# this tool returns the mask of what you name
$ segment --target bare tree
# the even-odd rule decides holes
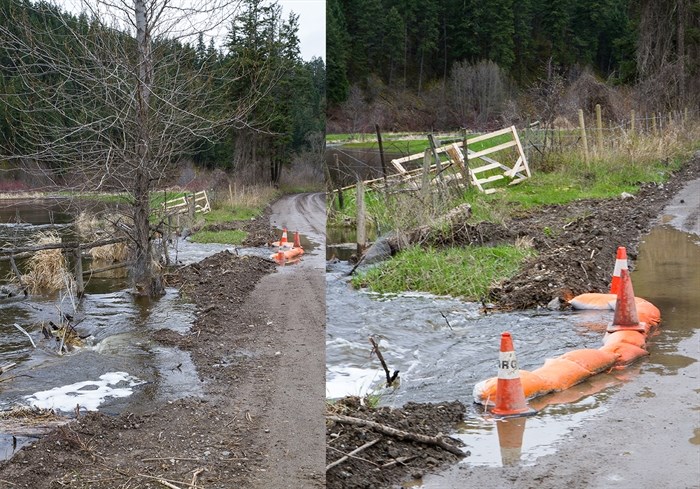
[[[258,100],[266,94],[274,82],[274,76],[258,77],[266,80],[267,86],[253,86],[236,100],[224,103],[227,85],[242,74],[219,69],[215,72],[209,64],[196,62],[192,51],[180,41],[201,32],[213,33],[233,16],[239,3],[228,0],[91,0],[80,3],[83,13],[79,18],[61,13],[58,7],[45,3],[36,4],[36,10],[52,10],[59,14],[44,19],[41,25],[30,15],[0,19],[0,49],[8,53],[10,71],[21,86],[13,93],[0,93],[0,100],[19,115],[21,144],[2,148],[1,159],[36,162],[46,172],[56,175],[68,172],[81,175],[76,187],[89,190],[117,188],[129,194],[130,218],[123,223],[133,249],[133,283],[138,294],[154,296],[163,292],[157,260],[154,256],[152,242],[155,231],[149,221],[151,191],[167,176],[173,165],[199,142],[217,140],[227,131],[249,125],[249,114]]]

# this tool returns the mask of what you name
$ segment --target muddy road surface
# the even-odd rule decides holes
[[[325,212],[322,194],[306,194],[281,198],[268,212],[271,220],[258,219],[258,229],[245,228],[261,236],[270,235],[271,226],[287,226],[300,232],[307,251],[301,262],[293,266],[278,267],[272,261],[225,251],[172,272],[165,279],[195,305],[196,320],[184,334],[165,324],[153,332],[146,347],[175,346],[190,353],[202,386],[202,396],[141,405],[140,409],[113,416],[97,413],[83,415],[18,451],[10,460],[0,463],[0,488],[63,488],[126,489],[171,487],[236,488],[305,488],[324,487],[324,322],[324,244]]]

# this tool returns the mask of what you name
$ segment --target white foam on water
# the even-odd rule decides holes
[[[329,368],[327,373],[326,388],[326,397],[330,399],[336,399],[348,396],[356,396],[363,397],[368,393],[372,391],[372,385],[379,380],[384,378],[383,374],[374,369],[368,369],[353,367],[335,366]]]
[[[130,396],[133,392],[132,388],[145,382],[124,372],[110,372],[100,376],[99,380],[88,380],[35,393],[25,398],[31,406],[41,408],[67,412],[72,411],[79,405],[81,410],[96,411],[100,405],[104,403],[107,398],[122,398]]]

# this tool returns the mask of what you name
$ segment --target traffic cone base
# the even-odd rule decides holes
[[[622,330],[630,330],[637,331],[645,333],[645,326],[640,323],[637,312],[634,292],[630,276],[628,270],[622,268],[620,276],[621,281],[615,308],[615,312],[612,324],[608,326],[607,332],[611,333]]]
[[[490,412],[498,417],[505,417],[526,416],[535,414],[536,410],[527,405],[525,398],[511,336],[509,332],[503,332],[501,338],[498,367],[498,376],[496,394],[496,405]]]

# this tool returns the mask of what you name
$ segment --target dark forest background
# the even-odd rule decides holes
[[[600,102],[608,118],[614,118],[635,108],[639,113],[697,108],[700,90],[700,0],[492,0],[327,0],[328,132],[367,132],[377,123],[387,130],[416,130],[479,127],[537,119],[574,118],[577,108],[590,109]]]

